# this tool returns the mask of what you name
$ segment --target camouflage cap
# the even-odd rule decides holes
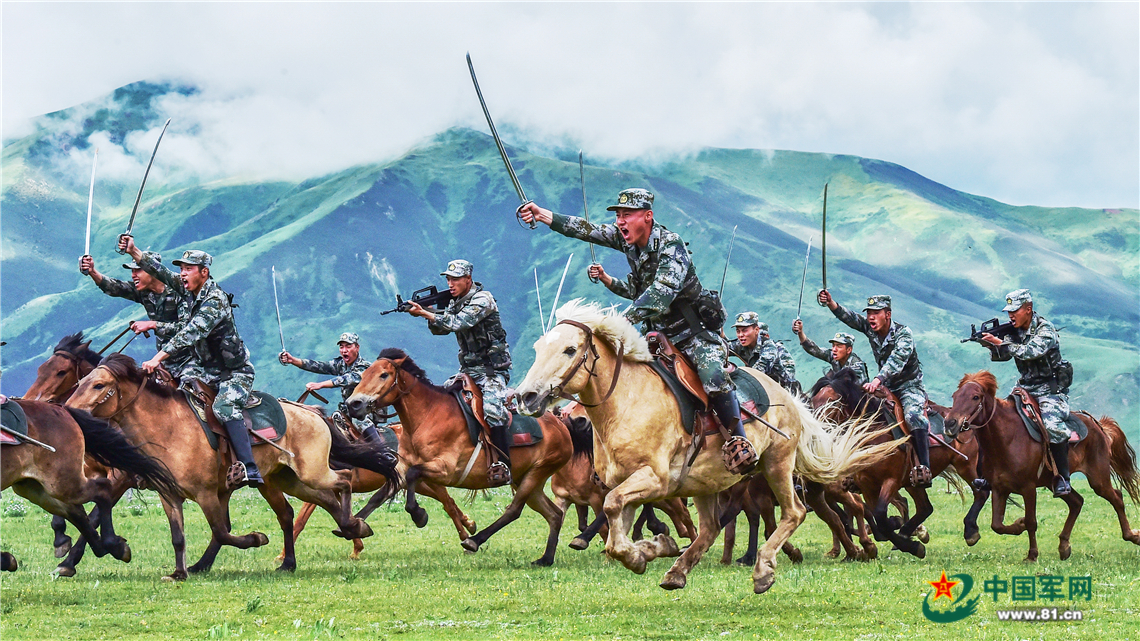
[[[864,311],[873,310],[892,310],[891,297],[888,295],[875,295],[869,297],[867,300],[867,305],[864,309]]]
[[[455,278],[472,275],[473,265],[468,261],[461,259],[457,259],[449,262],[445,271],[440,274],[442,276],[449,276]]]
[[[137,262],[132,261],[132,262],[121,264],[124,269],[134,270],[141,269],[141,266],[136,263]],[[153,252],[151,254],[154,258],[157,263],[162,261],[161,255],[157,253]]]
[[[200,250],[186,250],[180,259],[173,260],[172,264],[180,267],[184,265],[195,265],[209,268],[212,263],[212,257],[204,251]]]
[[[652,209],[654,197],[652,193],[645,189],[637,188],[623,190],[619,193],[616,204],[609,206],[606,210],[613,211],[620,209],[632,209],[637,210],[648,209]]]
[[[1029,289],[1018,289],[1007,294],[1006,301],[1006,305],[1002,311],[1007,312],[1011,312],[1016,311],[1027,303],[1032,303],[1032,297]]]
[[[829,341],[830,343],[846,345],[847,346],[853,346],[854,338],[850,333],[840,332],[835,335],[835,337]]]
[[[345,332],[340,335],[338,341],[338,345],[342,343],[356,344],[359,345],[359,337],[357,333],[351,332]]]
[[[743,312],[736,315],[735,327],[739,327],[760,325],[757,312]]]

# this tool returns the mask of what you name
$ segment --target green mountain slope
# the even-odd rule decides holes
[[[819,233],[822,186],[828,182],[828,285],[838,300],[856,308],[869,293],[892,294],[896,318],[916,330],[928,388],[935,401],[946,402],[962,373],[992,366],[982,347],[957,342],[971,324],[999,315],[1005,292],[1018,287],[1033,288],[1040,311],[1063,327],[1063,351],[1076,368],[1073,406],[1116,416],[1133,438],[1140,438],[1140,219],[1136,210],[1015,207],[950,189],[892,163],[849,156],[779,151],[712,149],[664,164],[623,163],[585,168],[594,219],[609,220],[604,204],[623,187],[646,186],[656,194],[656,219],[685,237],[706,286],[717,287],[733,226],[740,227],[724,290],[728,311],[757,310],[798,359],[801,382],[813,382],[822,368],[791,341],[806,240],[815,235],[802,316],[809,334],[822,342],[841,326],[811,299],[820,286]],[[576,254],[561,297],[622,302],[585,277],[589,248],[546,230],[523,230],[514,219],[515,198],[492,140],[481,132],[453,128],[391,162],[364,165],[298,182],[151,182],[135,225],[136,241],[172,259],[191,246],[215,255],[215,276],[238,300],[237,323],[254,356],[259,388],[294,397],[309,375],[275,363],[278,344],[269,268],[277,270],[287,346],[296,355],[332,358],[340,331],[358,331],[368,357],[387,346],[403,346],[439,380],[456,368],[454,340],[430,336],[422,322],[403,315],[378,316],[394,304],[394,295],[443,281],[437,274],[450,258],[465,257],[476,265],[475,277],[496,294],[513,349],[517,382],[528,368],[540,330],[532,270],[538,269],[547,314],[567,255]],[[34,135],[4,143],[0,205],[3,251],[0,278],[5,393],[22,393],[60,336],[83,329],[100,347],[142,309],[102,295],[75,267],[82,250],[87,184],[62,174],[52,149],[83,147],[86,136],[104,126],[113,139],[162,124],[155,101],[170,92],[192,93],[194,89],[137,82],[98,102],[43,117]],[[577,161],[562,153],[534,155],[513,147],[509,150],[529,195],[543,205],[570,215],[582,212]],[[126,223],[137,185],[106,182],[97,185],[92,252],[102,272],[127,277],[112,246]],[[597,256],[612,274],[627,273],[624,257],[602,249]],[[993,364],[1005,390],[1017,376],[1012,364]],[[138,357],[149,357],[154,342],[139,339],[127,351]],[[856,351],[871,356],[860,339]]]

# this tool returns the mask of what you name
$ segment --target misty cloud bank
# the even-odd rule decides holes
[[[143,79],[191,84],[198,92],[167,95],[156,107],[173,120],[151,179],[306,178],[358,164],[392,159],[450,126],[486,129],[462,55],[470,50],[491,111],[511,144],[581,147],[594,159],[654,161],[706,147],[769,148],[851,154],[894,161],[951,187],[1017,204],[1137,207],[1140,189],[1140,10],[1136,4],[1017,5],[687,4],[152,4],[21,4],[5,6],[3,28],[4,140],[29,133],[33,117],[104,96],[117,87]],[[97,131],[86,142],[100,149],[100,176],[131,181],[138,180],[157,136],[157,128],[116,141]],[[90,171],[90,150],[60,149],[79,177]],[[81,129],[84,114],[78,112],[67,126]]]

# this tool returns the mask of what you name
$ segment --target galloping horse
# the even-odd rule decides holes
[[[3,445],[3,455],[0,459],[0,490],[9,488],[54,515],[62,517],[73,523],[89,541],[97,557],[109,553],[116,559],[129,562],[132,554],[125,540],[115,534],[111,518],[113,501],[110,481],[104,476],[90,476],[85,469],[86,456],[104,466],[123,470],[127,475],[138,476],[165,496],[176,496],[181,493],[177,483],[167,468],[133,445],[110,424],[83,411],[37,401],[12,399],[26,417],[28,436],[55,448],[54,453],[33,444]],[[83,506],[93,501],[100,510],[99,523],[101,535],[90,521]]]
[[[930,540],[921,525],[934,511],[925,488],[916,488],[906,483],[910,467],[907,452],[900,448],[879,464],[865,468],[855,475],[854,480],[862,492],[868,508],[867,514],[875,540],[889,540],[899,549],[920,558],[925,558],[924,540]],[[830,404],[844,417],[868,415],[885,424],[891,411],[883,400],[866,394],[851,369],[843,369],[819,380],[811,391],[813,406]],[[961,455],[948,447],[932,444],[930,451],[931,472],[934,477],[944,473],[956,473],[958,477],[970,482],[977,478],[978,446],[976,439],[962,441],[953,439],[952,445]],[[968,545],[975,545],[980,538],[976,517],[990,495],[988,490],[973,488],[974,500],[964,520],[964,537]],[[915,514],[898,528],[887,514],[888,507],[901,488],[915,500]],[[943,413],[946,409],[929,402],[927,409]],[[895,416],[901,423],[901,412]]]
[[[517,392],[523,409],[537,415],[561,395],[578,394],[594,426],[595,468],[602,482],[611,488],[603,507],[610,524],[605,552],[636,573],[644,573],[648,560],[679,552],[675,541],[664,535],[634,543],[628,536],[636,506],[662,498],[692,496],[699,514],[698,537],[671,567],[660,586],[667,589],[683,588],[690,570],[708,549],[720,531],[716,494],[742,480],[726,470],[717,446],[720,437],[710,437],[710,445],[699,452],[691,468],[685,464],[691,439],[683,428],[679,406],[664,382],[647,363],[652,359],[647,342],[629,322],[615,312],[576,300],[564,305],[558,312],[559,322],[535,343],[536,360]],[[758,370],[747,370],[762,384],[773,404],[763,418],[787,435],[787,440],[753,419],[744,424],[749,439],[761,454],[759,467],[784,507],[780,524],[761,550],[753,574],[754,592],[763,593],[774,583],[775,553],[804,519],[805,510],[793,492],[792,471],[823,481],[838,480],[858,468],[878,462],[896,446],[895,442],[868,449],[860,449],[868,435],[853,429],[835,436],[798,400]]]
[[[431,383],[422,369],[402,350],[389,348],[382,351],[377,359],[365,372],[347,403],[350,414],[359,419],[375,409],[394,406],[404,430],[401,453],[408,466],[405,479],[407,497],[405,507],[419,528],[427,524],[427,513],[416,503],[416,489],[421,478],[442,486],[475,489],[486,489],[489,454],[485,453],[476,461],[471,460],[475,451],[459,401],[447,391]],[[546,567],[553,563],[563,514],[544,493],[543,489],[548,479],[571,458],[572,444],[565,424],[551,413],[539,417],[543,438],[532,446],[511,448],[510,459],[514,497],[501,517],[485,529],[465,539],[461,544],[466,551],[474,552],[496,532],[519,517],[524,503],[542,515],[549,525],[547,544],[543,555],[533,564]],[[379,499],[375,495],[368,506]]]
[[[1036,561],[1039,554],[1036,535],[1036,487],[1049,487],[1053,479],[1042,458],[1043,446],[1031,439],[1012,401],[997,398],[998,383],[992,373],[985,370],[963,376],[953,397],[953,404],[946,417],[947,435],[973,430],[983,452],[981,473],[993,488],[992,528],[996,533],[1017,535],[1028,531],[1030,544],[1026,561]],[[1122,493],[1111,484],[1114,476],[1136,504],[1140,502],[1140,480],[1135,453],[1116,421],[1104,415],[1099,421],[1085,412],[1074,412],[1086,427],[1089,435],[1069,448],[1070,470],[1084,472],[1094,492],[1108,501],[1116,511],[1124,540],[1140,545],[1140,531],[1131,529],[1125,510]],[[1059,537],[1059,556],[1063,561],[1071,555],[1070,535],[1083,504],[1083,497],[1074,490],[1062,498],[1070,510]],[[1006,502],[1011,492],[1023,496],[1025,515],[1010,525],[1004,525]]]
[[[212,446],[182,392],[151,380],[128,355],[112,354],[83,379],[67,405],[90,410],[98,416],[116,420],[128,437],[168,465],[184,492],[181,496],[163,499],[175,552],[176,570],[167,578],[184,581],[188,573],[209,571],[222,544],[244,549],[268,544],[268,538],[260,531],[241,536],[231,535],[228,505],[231,492],[225,481],[228,465]],[[351,465],[370,468],[394,480],[397,472],[379,459],[382,445],[350,444],[337,428],[328,425],[322,416],[306,407],[286,402],[282,404],[288,426],[278,445],[296,455],[292,456],[267,445],[254,445],[255,460],[267,482],[258,489],[275,512],[285,540],[286,556],[278,570],[293,571],[296,567],[293,542],[293,511],[283,493],[287,493],[327,509],[340,528],[333,532],[349,540],[372,535],[367,523],[352,516],[349,472],[337,472],[329,468],[330,458]],[[200,561],[186,568],[183,511],[183,498],[194,500],[201,507],[211,528],[212,538]]]

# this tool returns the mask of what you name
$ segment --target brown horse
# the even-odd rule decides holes
[[[991,373],[985,370],[963,376],[946,419],[947,435],[973,430],[983,453],[981,475],[991,484],[994,494],[991,528],[997,533],[1017,535],[1028,531],[1030,545],[1026,561],[1036,561],[1039,553],[1037,544],[1036,487],[1049,487],[1053,480],[1043,461],[1043,445],[1031,439],[1011,400],[997,399],[998,383]],[[1076,415],[1088,428],[1088,436],[1069,448],[1070,470],[1083,472],[1094,492],[1109,502],[1116,511],[1123,538],[1140,546],[1140,532],[1131,528],[1127,518],[1122,493],[1111,484],[1114,476],[1135,503],[1140,503],[1140,480],[1135,453],[1116,421],[1106,415],[1098,421],[1083,411]],[[1070,510],[1059,537],[1059,556],[1063,561],[1071,555],[1070,535],[1083,504],[1083,497],[1074,490],[1062,498]],[[1011,493],[1020,494],[1024,500],[1025,515],[1008,526],[1004,524],[1006,501]]]
[[[127,355],[115,354],[107,358],[82,381],[67,405],[90,410],[98,416],[116,420],[130,439],[167,464],[182,488],[183,495],[162,502],[170,524],[176,567],[169,579],[184,580],[189,572],[208,572],[223,544],[243,549],[268,544],[268,537],[257,531],[240,537],[231,534],[228,505],[231,492],[225,481],[228,464],[219,452],[214,450],[182,392],[149,379]],[[330,456],[336,461],[372,469],[394,479],[397,472],[381,460],[382,447],[351,443],[318,413],[300,405],[283,402],[288,429],[277,444],[295,456],[261,443],[254,446],[255,460],[267,482],[258,489],[275,512],[285,540],[286,556],[279,570],[293,571],[296,566],[293,541],[293,511],[284,493],[318,504],[330,513],[340,528],[333,532],[348,539],[365,538],[372,533],[366,523],[352,516],[349,472],[336,472],[329,468]],[[212,538],[200,561],[186,568],[183,511],[184,497],[197,502],[211,528]]]
[[[405,433],[401,452],[407,464],[405,508],[419,527],[426,525],[428,515],[416,501],[416,489],[421,478],[443,486],[483,489],[488,487],[486,471],[490,463],[488,453],[482,453],[464,479],[464,471],[475,451],[459,401],[444,389],[432,384],[422,369],[402,350],[388,347],[364,373],[352,396],[347,401],[349,412],[358,419],[377,409],[392,406],[396,409]],[[524,503],[543,516],[549,526],[547,544],[543,555],[533,564],[547,567],[553,563],[563,514],[543,492],[548,479],[571,458],[572,446],[566,425],[550,412],[538,418],[544,438],[532,446],[511,448],[510,459],[514,497],[501,517],[485,529],[463,540],[462,547],[473,553],[494,534],[520,516]]]
[[[456,528],[461,542],[477,531],[476,523],[458,507],[445,488],[425,480],[421,482],[418,493],[439,501]],[[361,468],[353,468],[351,479],[352,493],[380,492],[383,500],[392,490],[387,478],[373,471]],[[316,507],[313,503],[305,503],[297,514],[293,532],[294,540],[300,535]],[[404,450],[403,443],[404,436],[401,424],[393,423],[386,426],[395,432],[400,443],[399,453],[401,460],[396,469],[402,478],[407,469],[403,459]],[[354,539],[351,559],[358,559],[364,547],[362,539]],[[365,519],[378,507],[371,503],[355,515],[358,519]],[[284,550],[277,560],[283,560],[285,555]]]
[[[52,514],[68,519],[90,542],[96,556],[108,554],[125,562],[130,562],[131,552],[125,540],[115,534],[111,517],[113,501],[110,481],[104,476],[90,476],[85,469],[85,459],[89,457],[103,466],[122,470],[131,477],[137,476],[165,496],[177,496],[181,492],[176,481],[167,468],[132,444],[110,424],[83,411],[37,401],[13,399],[26,416],[28,436],[55,448],[55,453],[34,444],[4,445],[0,466],[0,490],[9,488]],[[100,510],[99,532],[89,518],[83,506],[93,501]]]
[[[910,465],[907,452],[901,447],[885,460],[854,475],[854,482],[860,488],[867,505],[866,514],[876,541],[890,540],[898,549],[920,558],[926,558],[924,542],[930,540],[921,525],[934,511],[925,488],[911,487],[907,482]],[[902,421],[897,402],[893,411],[882,399],[865,394],[852,370],[845,368],[820,379],[811,391],[813,405],[823,406],[829,403],[845,417],[871,415],[886,425],[886,417],[895,412],[896,420]],[[930,451],[931,473],[936,476],[947,472],[972,482],[977,477],[978,445],[975,439],[952,441],[953,450],[939,443],[932,443]],[[975,519],[989,496],[989,490],[975,488],[973,503],[964,520],[964,537],[968,545],[973,545],[981,538]],[[915,500],[915,514],[898,528],[886,511],[893,498],[903,488]],[[942,413],[946,409],[928,402],[928,409]]]

